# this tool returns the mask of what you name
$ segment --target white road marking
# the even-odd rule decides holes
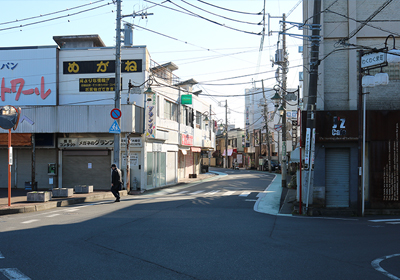
[[[64,211],[71,212],[72,212],[80,210],[79,208],[70,208],[72,209],[67,209]]]
[[[396,224],[400,224],[400,222],[387,222],[387,224],[394,224],[392,225]]]
[[[231,195],[235,193],[235,191],[228,191],[224,193],[223,196],[227,196]]]
[[[174,195],[176,195],[183,194],[189,192],[187,191],[180,191],[182,192],[174,193]]]
[[[197,191],[189,194],[193,195],[199,194],[205,191],[203,190],[199,191]]]
[[[214,190],[216,191],[212,191],[205,194],[207,195],[213,195],[219,192],[219,190]]]
[[[23,224],[27,224],[39,221],[40,220],[34,219],[32,220],[30,220],[22,222]]]
[[[381,219],[379,220],[368,220],[371,222],[400,222],[400,219]]]
[[[392,254],[394,255],[385,256],[381,258],[379,258],[371,262],[372,267],[376,270],[380,272],[391,279],[396,280],[400,280],[400,278],[392,274],[391,274],[385,270],[380,266],[380,262],[382,262],[382,261],[393,257],[397,257],[400,256],[400,254]]]
[[[53,215],[45,216],[51,218],[57,216],[61,214],[51,214]]]
[[[243,191],[245,192],[241,192],[243,193],[238,196],[242,197],[246,197],[252,192],[248,191]]]
[[[6,277],[11,280],[31,280],[31,278],[30,278],[25,275],[20,271],[16,268],[3,268],[5,269],[0,269],[0,272]]]
[[[0,259],[5,258],[0,251]]]
[[[258,200],[256,199],[247,199],[244,201],[256,202]]]

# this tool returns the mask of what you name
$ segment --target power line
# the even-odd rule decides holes
[[[257,33],[252,32],[238,29],[236,28],[230,27],[226,25],[204,17],[188,10],[184,8],[170,0],[168,0],[168,2],[180,8],[181,9],[190,13],[197,17],[212,23],[222,27],[230,29],[236,31],[252,35],[261,35],[261,32]]]
[[[230,9],[214,5],[201,0],[196,0],[204,4],[212,6],[216,8],[217,8],[228,11],[238,13],[250,15],[260,15],[263,13],[261,12],[257,13],[253,13],[240,11]]]
[[[201,8],[192,4],[187,2],[188,1],[182,0],[181,1],[185,3],[187,3],[186,4],[196,8],[207,13],[223,18],[229,20],[237,22],[242,23],[253,25],[260,25],[260,23],[248,22],[235,19],[230,18],[220,15],[214,13]]]
[[[10,30],[11,29],[20,28],[28,26],[42,23],[59,19],[72,16],[83,13],[91,11],[111,4],[113,3],[107,3],[102,5],[88,9],[73,13],[48,19],[30,23],[25,24],[21,25],[4,28],[0,29],[0,31]]]
[[[0,25],[3,25],[12,23],[25,21],[48,16],[51,15],[68,11],[80,8],[87,6],[97,4],[95,3],[106,1],[104,0],[99,0],[97,1],[82,5],[73,7],[58,11],[40,15],[18,20],[18,19],[11,21],[0,23]]]

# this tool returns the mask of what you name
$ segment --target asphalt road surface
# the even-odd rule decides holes
[[[260,193],[264,192],[272,180],[274,175],[263,172],[236,170],[228,170],[226,176],[217,176],[215,180],[193,185],[176,186],[139,196],[130,196],[122,198],[120,203],[115,203],[111,200],[70,206],[40,212],[0,216],[0,279],[219,279],[400,279],[400,220],[395,217],[335,218],[292,217],[265,214],[254,211],[254,205]]]

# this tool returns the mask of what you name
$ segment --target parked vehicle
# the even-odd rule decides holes
[[[273,160],[271,160],[271,171],[281,170],[281,166],[277,161]],[[263,169],[264,171],[268,171],[268,160],[265,160],[263,164]]]

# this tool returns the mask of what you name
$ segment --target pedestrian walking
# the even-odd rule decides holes
[[[115,202],[120,202],[120,199],[119,190],[121,190],[122,183],[121,174],[121,170],[117,168],[116,164],[112,164],[111,169],[112,167],[112,176],[111,191],[115,197],[116,198]]]

